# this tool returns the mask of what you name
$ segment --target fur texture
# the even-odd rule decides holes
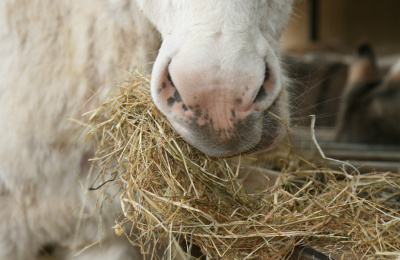
[[[92,143],[82,144],[82,127],[66,117],[80,120],[83,113],[90,110],[95,102],[85,105],[87,101],[102,85],[109,84],[120,78],[124,70],[135,64],[142,65],[154,59],[153,51],[157,50],[159,37],[147,19],[143,18],[132,1],[37,1],[13,0],[0,3],[0,147],[0,259],[32,259],[44,246],[53,245],[60,257],[70,258],[75,228],[81,203],[84,197],[84,190],[79,183],[85,184],[89,167],[87,162],[94,150]],[[104,231],[98,232],[98,220],[94,212],[96,196],[92,195],[87,203],[84,214],[92,216],[82,221],[77,250],[102,238],[105,254],[96,246],[76,259],[128,259],[134,250],[124,238],[122,242],[114,238],[112,227],[119,205],[118,201],[108,204],[102,211],[110,213],[103,217]],[[113,251],[111,258],[108,251]],[[113,244],[118,250],[113,249]]]
[[[142,65],[154,60],[160,37],[132,0],[110,0],[60,1],[2,0],[0,4],[0,210],[0,259],[17,260],[32,259],[45,249],[51,248],[59,259],[70,259],[76,242],[76,251],[96,241],[102,241],[102,248],[97,245],[83,252],[75,259],[134,259],[139,256],[125,238],[118,240],[111,229],[119,207],[111,187],[101,219],[104,229],[100,231],[96,212],[97,194],[90,194],[84,208],[84,218],[80,227],[78,239],[74,242],[74,233],[85,191],[82,187],[86,182],[89,166],[87,159],[93,154],[93,144],[81,142],[82,128],[67,117],[83,120],[79,116],[92,108],[95,102],[86,102],[94,93],[107,90],[108,85],[121,77],[124,70],[134,65]],[[231,52],[226,56],[229,66],[241,70],[243,64],[251,64],[250,72],[258,63],[249,63],[245,56],[231,57],[239,52],[234,47],[246,48],[246,44],[251,44],[250,49],[272,58],[270,63],[275,72],[275,79],[282,82],[280,76],[278,39],[287,21],[291,8],[291,1],[272,0],[267,1],[219,1],[184,1],[139,1],[139,6],[160,31],[165,41],[157,63],[162,63],[169,51],[167,47],[190,49],[191,42],[196,42],[196,47],[209,40],[208,33],[221,32],[224,36],[222,43],[228,45]],[[279,90],[275,93],[281,100],[278,110],[287,116],[286,90]],[[192,32],[183,45],[179,36],[181,32]],[[238,25],[243,25],[240,32],[234,29]],[[222,20],[226,21],[226,27],[220,27]],[[157,77],[161,70],[156,70],[153,75]],[[222,13],[233,14],[221,17]],[[248,30],[248,34],[240,34]]]
[[[229,1],[183,1],[171,0],[169,1],[138,1],[139,5],[162,34],[163,42],[153,69],[151,86],[153,99],[158,107],[167,117],[178,132],[191,144],[206,153],[215,156],[228,156],[248,150],[257,151],[264,151],[275,145],[277,141],[284,136],[286,130],[283,124],[268,112],[269,110],[288,122],[287,86],[283,70],[280,64],[279,38],[289,18],[292,1],[261,0],[249,2],[241,0]]]

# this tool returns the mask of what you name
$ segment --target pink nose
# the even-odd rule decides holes
[[[171,72],[167,76],[157,94],[160,101],[161,99],[161,108],[170,113],[175,113],[185,117],[193,117],[197,118],[197,124],[204,125],[206,121],[213,122],[215,129],[225,129],[230,128],[235,121],[244,119],[250,114],[254,112],[258,112],[263,108],[267,107],[268,87],[270,75],[268,66],[266,70],[263,84],[257,88],[243,84],[243,86],[234,86],[241,83],[229,82],[225,82],[219,79],[211,80],[202,80],[199,76],[195,76],[191,79],[188,75]],[[172,78],[171,73],[177,74]]]
[[[280,92],[280,85],[274,71],[262,57],[251,65],[234,68],[221,66],[218,60],[195,62],[188,62],[188,57],[179,57],[171,58],[170,63],[166,66],[158,79],[158,84],[152,86],[153,97],[158,107],[167,117],[178,132],[190,143],[207,154],[215,156],[228,156],[248,150],[259,144],[261,140],[267,136],[274,136],[273,132],[277,129],[276,122],[272,123],[265,115],[265,111],[271,107]],[[265,132],[265,124],[269,124],[270,131]]]

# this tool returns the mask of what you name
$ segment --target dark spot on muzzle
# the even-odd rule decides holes
[[[167,86],[165,82],[163,82],[161,88],[158,88],[157,90],[157,94],[161,94],[161,93]]]
[[[197,137],[200,139],[191,140],[191,143],[201,151],[203,147],[207,147],[207,149],[218,151],[227,151],[228,156],[234,155],[238,151],[238,147],[246,147],[252,138],[249,134],[254,127],[254,124],[257,122],[255,113],[241,120],[235,120],[235,122],[231,128],[221,129],[214,129],[214,122],[212,118],[208,119],[206,124],[198,124],[197,117],[192,117],[190,123],[187,124],[187,126],[192,135]],[[209,118],[209,114],[205,114],[202,118]],[[229,153],[230,150],[233,153]]]
[[[181,96],[180,95],[178,91],[176,90],[174,93],[174,97],[176,102],[182,102]]]
[[[194,116],[195,116],[196,120],[200,117],[202,113],[200,109],[196,109]]]
[[[176,90],[175,89],[174,96],[167,99],[167,105],[170,107],[172,107],[176,101],[178,104],[179,102],[183,102],[182,101],[181,97],[178,91]]]
[[[175,101],[176,100],[172,97],[171,97],[167,99],[167,103],[168,107],[172,107],[174,105]]]

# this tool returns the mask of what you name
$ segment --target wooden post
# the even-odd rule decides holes
[[[309,24],[310,28],[309,33],[309,40],[313,42],[318,41],[319,35],[318,36],[319,11],[319,0],[310,0],[309,3],[309,12],[310,10]]]

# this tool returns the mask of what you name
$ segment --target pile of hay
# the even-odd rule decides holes
[[[400,255],[400,175],[392,173],[361,175],[353,191],[354,181],[346,172],[326,169],[307,162],[288,163],[277,186],[268,190],[252,193],[245,192],[237,178],[238,174],[227,160],[211,158],[188,145],[172,128],[168,121],[156,108],[151,99],[149,91],[149,78],[136,71],[117,88],[116,92],[90,115],[92,128],[88,136],[99,135],[98,150],[95,160],[103,169],[102,176],[104,182],[115,179],[121,188],[120,197],[124,219],[119,219],[115,228],[118,235],[125,233],[134,243],[142,246],[143,252],[152,254],[153,245],[162,242],[167,248],[164,258],[174,257],[173,247],[179,243],[196,244],[209,259],[286,259],[291,255],[296,245],[310,245],[326,253],[345,259],[359,259],[363,258],[392,259]],[[129,222],[138,230],[134,232],[122,227]],[[291,155],[291,160],[298,157]]]

